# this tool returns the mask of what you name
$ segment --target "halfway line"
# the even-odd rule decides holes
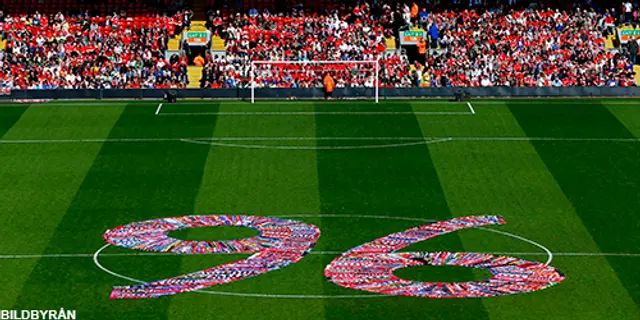
[[[0,255],[0,260],[36,259],[45,258],[92,258],[95,254],[36,254],[30,255]],[[627,257],[640,258],[640,253],[608,253],[586,252],[554,252],[553,256],[580,257],[605,257],[609,256],[616,257]],[[183,257],[184,255],[165,253],[157,253],[141,252],[139,253],[106,253],[100,254],[100,257],[118,257],[141,256],[179,256]],[[544,252],[486,252],[483,254],[504,255],[512,255],[545,256],[548,254]],[[339,255],[345,252],[340,251],[313,251],[308,254],[315,255]]]

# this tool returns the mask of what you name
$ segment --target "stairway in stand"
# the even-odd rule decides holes
[[[207,15],[207,11],[209,7],[210,1],[194,1],[193,4],[192,10],[194,14],[191,25],[188,31],[207,31],[206,25]],[[186,88],[200,88],[200,82],[202,74],[203,67],[196,66],[188,66],[188,75],[189,83]],[[212,37],[212,47],[215,48],[217,44],[219,47],[219,40],[217,41],[216,37]],[[224,48],[224,41],[222,41],[222,45]]]
[[[202,71],[203,67],[195,66],[188,66],[188,75],[189,83],[187,87],[188,88],[200,88],[200,82],[202,74]]]
[[[604,38],[605,42],[605,49],[608,50],[615,49],[614,41],[616,38],[615,34],[611,34],[613,35],[608,35],[608,36]]]
[[[213,52],[222,52],[226,51],[225,40],[216,35],[213,36],[212,37],[212,45],[211,47]]]
[[[168,44],[168,50],[171,51],[179,51],[180,49],[180,44],[182,39],[182,35],[180,34],[179,34],[174,37],[169,39]]]

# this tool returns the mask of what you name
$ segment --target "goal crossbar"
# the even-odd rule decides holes
[[[256,78],[255,71],[257,65],[280,65],[284,64],[299,65],[323,65],[346,64],[371,64],[375,65],[374,91],[375,99],[375,103],[379,103],[379,59],[375,60],[370,60],[348,61],[341,60],[329,61],[328,60],[322,61],[278,61],[280,60],[269,61],[261,60],[251,61],[250,75],[251,87],[251,104],[255,103],[255,82]]]

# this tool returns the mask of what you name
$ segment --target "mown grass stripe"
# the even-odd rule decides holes
[[[507,143],[496,141],[474,141],[464,140],[428,146],[449,205],[454,216],[465,216],[479,214],[493,214],[503,216],[508,225],[491,227],[491,229],[505,231],[539,242],[553,251],[553,265],[567,275],[567,280],[558,286],[535,293],[496,298],[482,299],[491,319],[586,319],[625,318],[637,308],[605,258],[594,256],[568,256],[566,252],[598,252],[597,245],[538,154],[529,141],[515,141]],[[510,136],[525,136],[506,104],[486,109],[473,121],[428,122],[419,119],[424,133],[445,130],[462,133],[467,131],[477,136],[485,136],[497,131]],[[547,256],[543,251],[522,241],[481,230],[467,230],[460,233],[466,251],[479,252],[499,252],[503,255],[544,262]],[[566,144],[575,143],[562,141]]]
[[[7,131],[9,131],[22,115],[28,108],[26,104],[25,106],[21,106],[14,108],[0,109],[0,139],[4,136]]]
[[[0,233],[4,244],[0,252],[5,253],[28,252],[34,254],[43,254],[52,235],[69,207],[100,149],[100,144],[72,145],[48,144],[50,145],[0,145],[0,200]],[[89,128],[83,126],[95,111],[85,110],[78,112],[70,111],[53,118],[47,109],[28,108],[5,135],[6,139],[30,137],[38,132],[49,132],[49,136],[56,135],[81,135],[92,134],[98,137],[106,137],[123,110],[114,108],[104,112],[99,112],[100,121]],[[0,294],[0,307],[13,306],[38,259],[27,261],[0,261],[0,274],[12,276],[0,276],[0,285],[4,294]]]
[[[640,194],[640,146],[635,144],[613,143],[572,143],[533,141],[533,145],[597,243],[602,252],[635,252],[640,246],[640,221],[638,217],[638,198]],[[532,108],[525,105],[509,105],[510,109],[528,136],[539,136],[550,135],[562,137],[608,137],[633,138],[634,136],[607,108],[600,104],[591,105],[539,106]],[[630,296],[640,305],[640,267],[632,260],[607,257],[609,262],[626,288]]]
[[[94,251],[103,245],[102,235],[106,229],[128,223],[152,218],[192,214],[208,150],[191,144],[172,144],[142,143],[133,145],[123,144],[104,144],[95,160],[73,202],[55,232],[48,246],[47,253],[61,253],[80,250]],[[19,299],[18,308],[56,309],[62,307],[79,310],[78,318],[95,319],[166,319],[170,298],[136,301],[115,301],[108,299],[112,286],[129,284],[99,271],[90,259],[84,261],[72,260],[51,260],[41,259],[32,273]],[[168,136],[178,133],[202,136],[211,136],[215,125],[215,118],[199,119],[194,118],[189,121],[159,118],[148,114],[148,108],[127,107],[109,134],[109,138],[117,138],[141,136]],[[179,271],[179,260],[171,256],[153,260],[120,259],[102,262],[108,267],[126,275],[151,281],[177,275]],[[130,252],[126,250],[110,249],[114,252]]]
[[[428,149],[424,144],[400,149],[341,150],[318,150],[318,172],[322,211],[328,213],[415,217],[443,220],[452,218]],[[426,299],[399,297],[390,297],[373,302],[354,299],[325,300],[325,314],[327,319],[460,319],[464,318],[483,319],[488,317],[480,299],[445,299],[437,301]],[[392,117],[377,116],[359,117],[316,117],[317,136],[423,136],[415,115]],[[393,221],[377,221],[370,219],[339,220],[324,218],[321,223],[326,231],[323,236],[331,241],[330,247],[347,250],[363,243],[422,224],[405,222],[401,224]],[[432,240],[444,249],[461,249],[460,238],[455,234]],[[346,289],[329,282],[325,286],[325,294],[357,294],[361,292]],[[412,111],[412,106],[395,104],[394,106],[382,105],[369,107],[377,110]],[[320,140],[318,144],[324,146],[337,143],[333,141]],[[326,257],[327,264],[333,257]],[[359,141],[365,145],[371,142]]]
[[[209,155],[204,170],[203,179],[196,202],[196,212],[203,214],[240,214],[270,216],[294,215],[300,213],[319,213],[320,206],[317,185],[317,171],[315,150],[271,150],[263,149],[249,150],[207,145],[194,145],[209,151]],[[198,294],[189,294],[173,297],[169,311],[171,320],[212,319],[322,319],[324,310],[323,300],[317,299],[286,299]],[[285,294],[300,295],[321,295],[325,279],[323,275],[323,261],[321,257],[307,256],[296,264],[252,278],[209,288],[208,290],[230,292],[239,294],[252,293],[271,295]],[[315,134],[314,117],[219,117],[217,122],[213,137],[244,136],[254,137],[289,136],[307,136],[312,138]],[[182,259],[181,272],[188,272],[242,259],[248,255],[226,255],[222,254],[205,257],[186,257]],[[287,141],[283,143],[294,145],[314,145],[314,140],[301,141]],[[239,106],[222,103],[218,111],[224,112],[233,110]],[[263,111],[279,106],[258,104],[251,107]],[[318,225],[318,219],[297,219]],[[267,145],[284,142],[258,141],[255,143]],[[298,107],[305,107],[305,103],[298,103]],[[321,235],[319,245],[324,240]]]

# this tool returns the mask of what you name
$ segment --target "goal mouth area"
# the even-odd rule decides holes
[[[285,99],[310,98],[323,98],[328,99],[332,97],[334,89],[358,89],[340,93],[339,97],[369,98],[379,102],[379,76],[380,64],[379,60],[372,60],[350,61],[337,60],[333,61],[252,61],[250,65],[250,82],[251,94],[250,99],[251,103],[255,103],[256,95],[256,90],[261,90],[259,97],[264,98],[281,98]],[[316,90],[312,93],[306,93],[300,97],[284,92],[278,93],[267,92],[274,89],[289,89],[291,88]]]
[[[265,121],[276,118],[287,119],[305,117],[343,117],[347,118],[360,117],[376,118],[417,116],[421,117],[430,116],[473,116],[474,114],[467,103],[451,102],[444,100],[384,100],[377,104],[365,97],[360,100],[352,99],[318,100],[319,97],[313,98],[312,94],[323,95],[322,89],[312,88],[304,91],[310,94],[309,98],[294,99],[279,99],[258,100],[258,94],[288,93],[286,89],[256,89],[256,104],[240,101],[212,102],[182,102],[175,104],[162,104],[157,106],[155,116],[205,116],[228,117],[244,117],[255,118],[251,121]]]

